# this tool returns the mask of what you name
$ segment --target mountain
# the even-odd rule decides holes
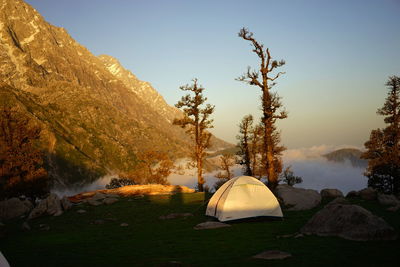
[[[355,167],[365,168],[368,164],[366,160],[362,159],[361,160],[361,155],[363,152],[357,149],[351,148],[346,148],[342,149],[336,150],[327,154],[323,155],[326,159],[330,161],[342,163],[349,162]]]
[[[187,156],[189,152],[190,140],[182,129],[170,123],[174,118],[181,115],[180,111],[168,105],[161,96],[149,83],[141,81],[126,69],[114,58],[104,55],[97,57],[71,37],[65,29],[53,26],[46,22],[40,14],[28,4],[20,0],[0,0],[0,94],[1,104],[15,106],[43,128],[40,145],[47,155],[47,167],[51,176],[60,184],[70,184],[93,180],[103,174],[124,172],[134,168],[137,160],[136,155],[138,151],[147,150],[165,151],[175,158]],[[222,148],[229,147],[229,144],[214,137],[215,144]]]

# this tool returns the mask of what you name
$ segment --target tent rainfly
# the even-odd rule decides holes
[[[220,221],[227,221],[245,218],[264,216],[275,217],[283,217],[283,215],[278,201],[271,191],[260,181],[253,177],[247,176],[241,176],[229,180],[220,187],[213,195],[208,204],[206,211],[206,215],[215,217]]]

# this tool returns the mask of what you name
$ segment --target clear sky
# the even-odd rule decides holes
[[[210,103],[216,105],[214,134],[233,143],[238,132],[238,124],[245,114],[260,116],[260,89],[234,80],[250,66],[258,67],[257,56],[251,52],[250,44],[236,36],[240,28],[246,27],[253,32],[256,39],[270,49],[273,58],[286,60],[286,65],[281,69],[287,73],[280,78],[275,89],[283,98],[283,102],[289,113],[289,118],[277,124],[282,131],[283,144],[289,148],[309,147],[315,145],[345,145],[362,146],[369,136],[370,130],[383,126],[382,118],[376,115],[376,109],[382,106],[386,95],[385,83],[388,76],[400,74],[400,0],[373,0],[259,1],[210,1],[160,0],[156,1],[96,0],[89,1],[75,0],[26,0],[52,24],[63,27],[79,42],[96,55],[107,54],[118,58],[122,64],[140,79],[151,83],[164,97],[169,104],[174,105],[182,95],[179,87],[197,77],[204,87]]]

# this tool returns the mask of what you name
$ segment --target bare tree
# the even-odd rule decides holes
[[[232,154],[226,153],[222,155],[220,159],[220,168],[222,171],[223,172],[218,172],[216,175],[217,178],[229,180],[230,179],[233,177],[233,172],[232,174],[231,168],[235,163],[235,156]]]
[[[282,168],[277,168],[276,166],[280,160],[279,154],[278,156],[276,151],[283,151],[284,147],[276,148],[280,145],[275,141],[279,140],[279,132],[276,131],[275,123],[277,119],[282,119],[287,118],[287,114],[285,110],[281,110],[282,106],[279,96],[275,93],[271,92],[271,88],[276,84],[276,80],[285,72],[279,72],[274,75],[271,74],[286,63],[282,60],[278,61],[272,59],[270,52],[268,48],[264,49],[264,46],[256,41],[253,37],[253,33],[249,32],[250,31],[243,27],[237,35],[245,40],[250,41],[253,47],[253,52],[260,58],[260,69],[257,71],[252,71],[249,67],[246,73],[237,79],[238,80],[260,88],[262,92],[262,109],[263,113],[262,122],[264,126],[264,132],[263,136],[264,148],[265,167],[267,171],[268,184],[272,189],[277,185],[279,173]]]
[[[208,117],[213,113],[215,106],[204,103],[208,100],[203,94],[204,88],[198,84],[198,79],[193,79],[193,85],[186,85],[179,87],[183,91],[187,91],[195,95],[188,94],[182,97],[175,106],[183,110],[184,116],[183,118],[176,118],[172,123],[186,129],[186,132],[191,136],[194,141],[194,150],[192,157],[196,164],[197,169],[198,189],[201,193],[204,189],[203,185],[205,182],[203,175],[203,165],[204,159],[207,155],[206,150],[210,145],[210,140],[211,134],[206,129],[213,128],[212,124],[213,120]]]

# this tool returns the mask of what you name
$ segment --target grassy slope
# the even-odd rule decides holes
[[[158,266],[173,261],[179,261],[185,265],[200,266],[219,266],[223,265],[244,266],[267,265],[266,260],[252,259],[251,256],[268,249],[278,249],[292,253],[293,257],[282,261],[268,261],[268,266],[319,266],[323,265],[332,266],[396,266],[400,261],[399,251],[400,241],[368,242],[349,241],[338,238],[309,236],[302,238],[276,238],[280,235],[296,233],[320,207],[310,211],[296,212],[284,211],[285,221],[270,221],[266,220],[235,223],[229,228],[195,231],[193,226],[208,219],[204,216],[205,205],[203,200],[204,195],[200,193],[171,196],[153,196],[140,199],[125,198],[109,206],[96,207],[81,205],[76,207],[59,217],[43,217],[30,222],[32,230],[28,232],[21,232],[21,219],[10,222],[3,226],[4,237],[0,239],[0,249],[13,266]],[[400,229],[400,212],[390,213],[375,203],[356,201],[376,214],[385,218],[398,232]],[[161,220],[157,217],[174,212],[192,212],[194,217]],[[90,223],[97,219],[105,219],[106,223],[99,225]],[[49,231],[40,230],[40,224],[47,224],[51,227]],[[87,214],[75,213],[80,208],[87,209]],[[129,227],[120,227],[121,222],[129,223]],[[112,217],[115,221],[106,219]]]

